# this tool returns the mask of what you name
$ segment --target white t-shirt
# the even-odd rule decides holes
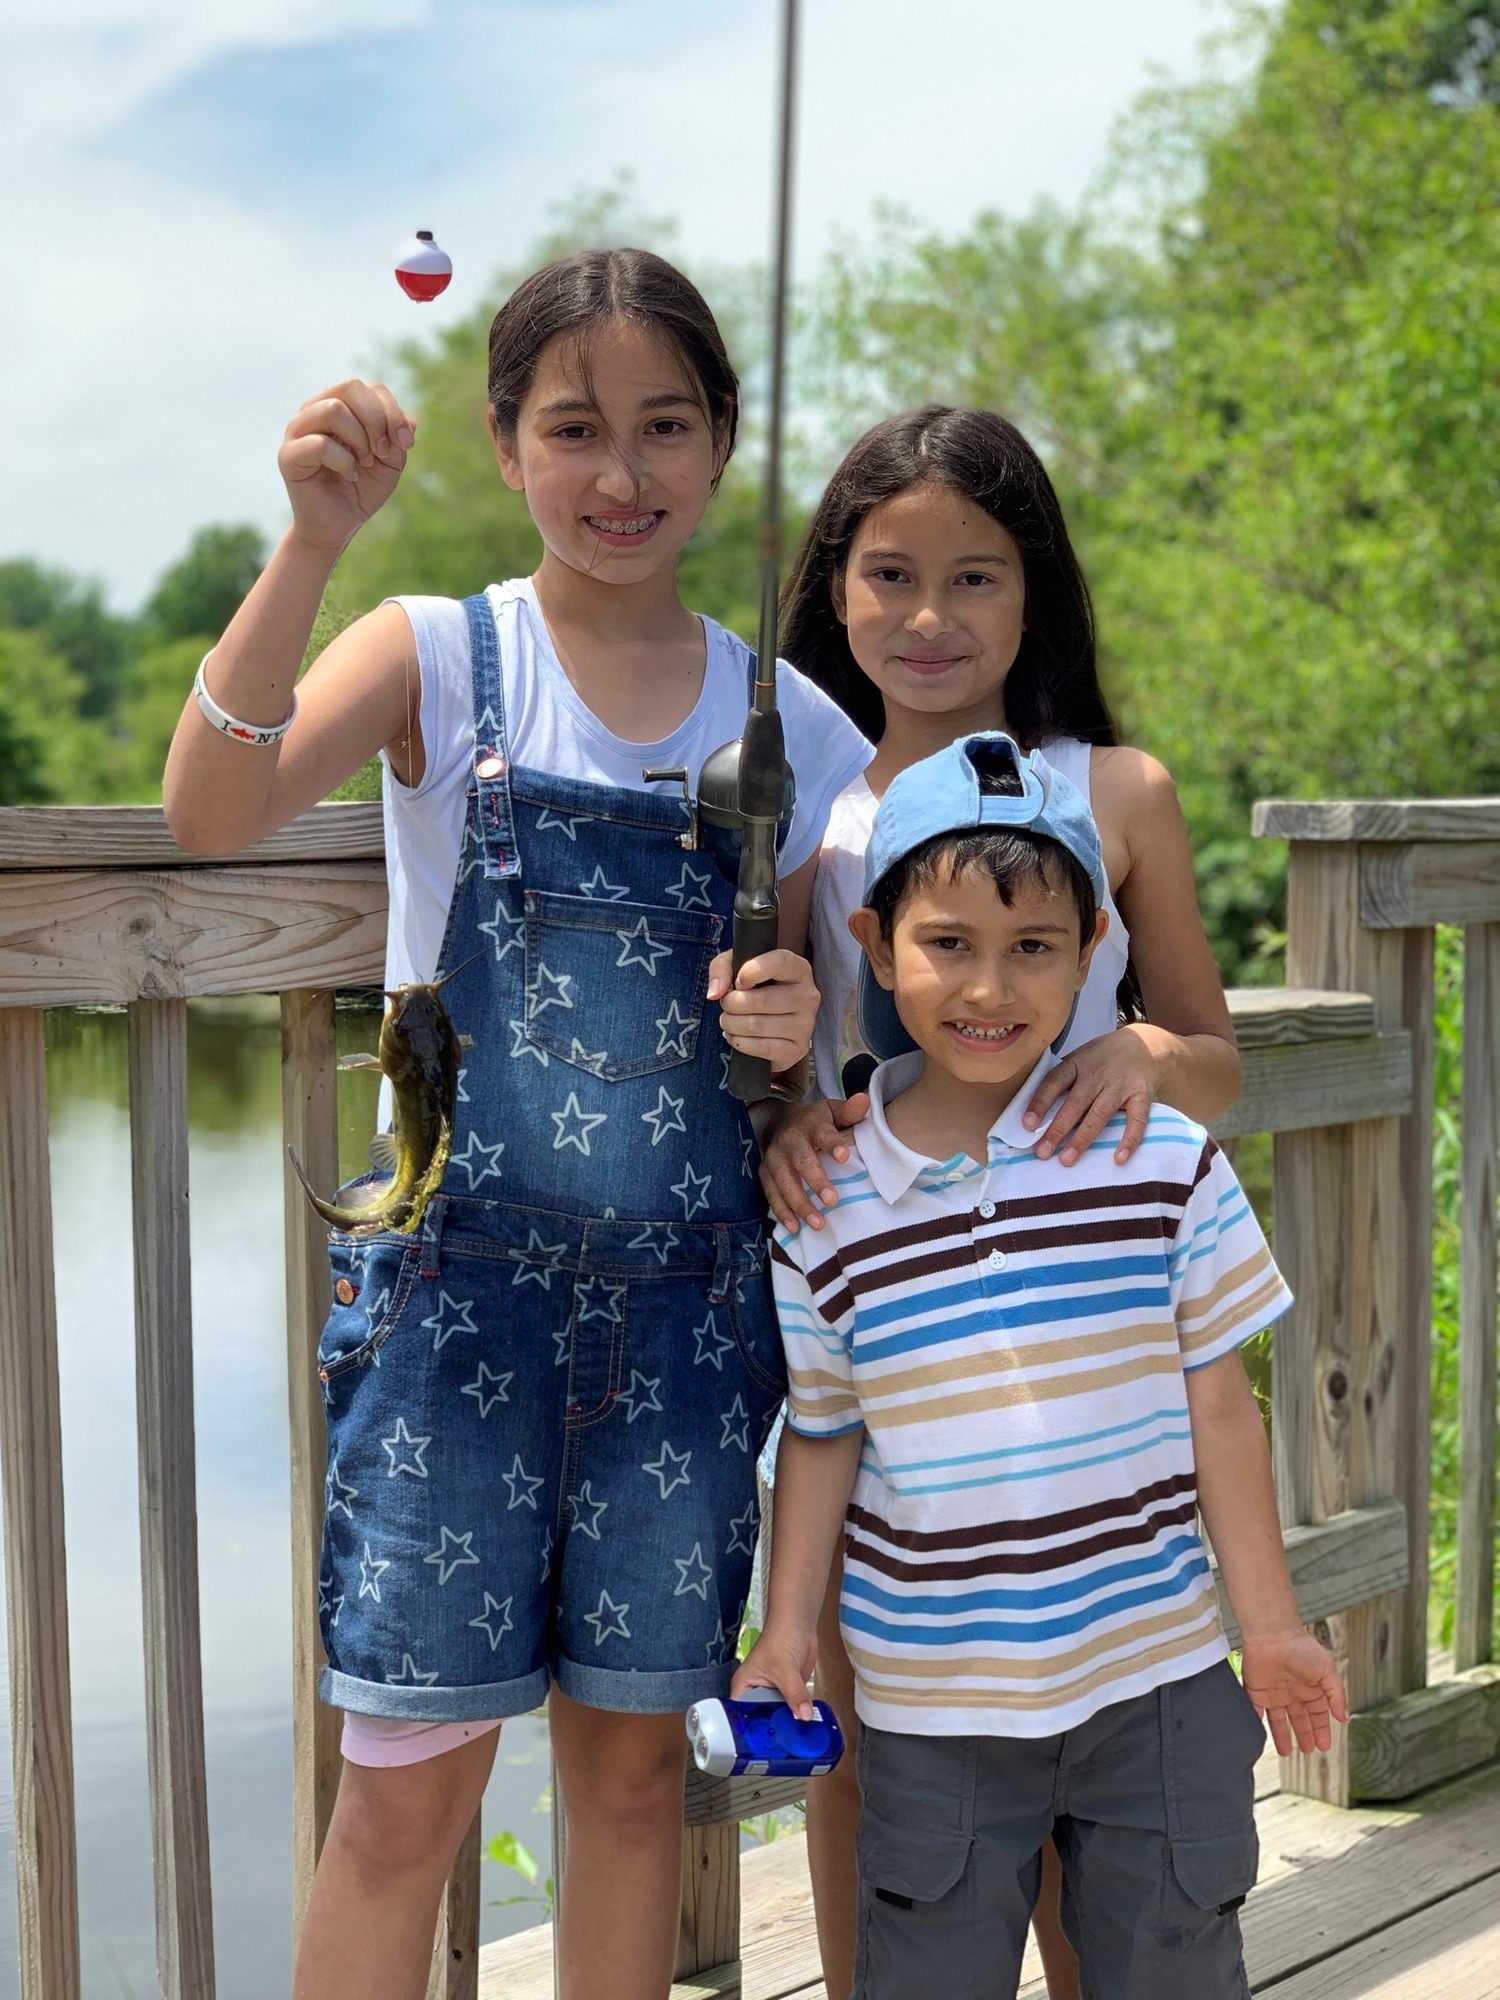
[[[816,1088],[822,1096],[842,1098],[841,1071],[851,1056],[865,1051],[856,1018],[857,979],[862,953],[848,929],[847,916],[863,903],[864,858],[878,805],[862,771],[832,804],[816,875],[810,925],[810,955],[822,997],[813,1043]],[[1094,955],[1062,1053],[1113,1031],[1117,1024],[1117,989],[1125,969],[1130,941],[1111,894],[1104,903],[1110,926]],[[1041,745],[1044,757],[1090,801],[1090,745],[1070,737],[1054,737]]]
[[[386,965],[386,987],[433,978],[455,886],[473,754],[473,707],[468,622],[460,600],[417,595],[397,598],[415,632],[426,768],[420,785],[406,788],[389,771],[383,790],[390,909]],[[747,709],[750,650],[739,637],[704,617],[707,657],[701,696],[682,725],[661,742],[634,742],[612,734],[581,700],[557,658],[530,579],[489,586],[491,602],[520,601],[516,646],[502,650],[501,675],[511,759],[514,765],[593,783],[646,791],[645,767],[686,767],[693,788],[705,758],[742,733]],[[874,750],[832,701],[790,665],[779,661],[777,683],[788,757],[796,776],[797,801],[780,866],[789,875],[819,851],[832,803],[871,758]]]

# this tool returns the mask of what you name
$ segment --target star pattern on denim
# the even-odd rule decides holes
[[[657,1479],[660,1486],[660,1496],[663,1501],[680,1485],[685,1486],[692,1483],[687,1468],[693,1455],[691,1450],[681,1453],[675,1452],[667,1440],[663,1440],[661,1451],[656,1461],[643,1461],[640,1469]]]
[[[390,1287],[386,1286],[367,1300],[366,1307],[366,1335],[373,1334],[382,1323],[389,1310],[392,1297]]]
[[[529,1056],[534,1057],[542,1067],[549,1067],[549,1057],[547,1052],[529,1040],[526,1021],[511,1019],[508,1023],[513,1041],[509,1053],[511,1059]]]
[[[497,898],[494,917],[488,922],[480,923],[477,927],[480,932],[491,936],[494,942],[496,963],[502,962],[512,950],[524,952],[525,917],[520,914],[513,915],[507,910],[504,900]]]
[[[645,1412],[662,1413],[663,1407],[658,1394],[662,1377],[647,1378],[640,1370],[633,1368],[629,1387],[619,1392],[617,1401],[627,1407],[627,1424],[633,1423],[637,1416]]]
[[[613,902],[625,900],[630,894],[629,886],[610,883],[601,865],[596,867],[593,875],[588,881],[579,883],[580,894],[591,899]]]
[[[379,1579],[391,1565],[388,1560],[373,1558],[368,1540],[366,1540],[360,1565],[361,1582],[358,1594],[359,1600],[368,1596],[378,1603],[382,1603]]]
[[[696,1346],[694,1366],[709,1363],[722,1374],[724,1355],[734,1349],[734,1339],[718,1330],[716,1311],[711,1307],[704,1322],[693,1330]]]
[[[349,1503],[359,1496],[359,1489],[341,1478],[338,1458],[335,1453],[329,1464],[325,1486],[325,1510],[330,1519],[335,1512],[342,1511],[349,1520],[353,1519],[352,1508]]]
[[[641,1120],[652,1126],[652,1142],[653,1149],[671,1131],[687,1131],[682,1115],[685,1104],[685,1097],[673,1097],[664,1085],[660,1085],[656,1107],[641,1114]]]
[[[749,1414],[742,1395],[736,1394],[729,1411],[720,1413],[721,1431],[720,1450],[726,1449],[732,1444],[748,1454],[749,1448]]]
[[[592,1276],[576,1282],[574,1298],[576,1323],[580,1326],[596,1318],[614,1324],[621,1324],[625,1318],[622,1303],[628,1287],[622,1283],[614,1283]]]
[[[417,1669],[413,1656],[409,1653],[403,1653],[401,1668],[397,1671],[386,1675],[386,1685],[430,1686],[438,1680],[437,1671],[424,1672]]]
[[[463,1066],[458,1069],[456,1079],[455,1102],[460,1103],[467,1103],[471,1101],[469,1094],[465,1086],[467,1067]]]
[[[380,1440],[389,1457],[388,1478],[404,1474],[424,1479],[429,1477],[424,1455],[432,1440],[431,1434],[414,1438],[409,1431],[404,1416],[398,1416],[394,1432],[391,1436]]]
[[[572,972],[555,972],[541,958],[536,962],[536,977],[526,989],[526,1019],[532,1022],[550,1007],[572,1007],[574,998],[567,989],[573,984]]]
[[[550,1525],[544,1535],[541,1553],[540,1579],[544,1584],[550,1580],[551,1558],[555,1545],[555,1537]]]
[[[456,1534],[445,1524],[440,1529],[440,1543],[438,1548],[422,1558],[426,1564],[439,1566],[438,1585],[444,1587],[458,1566],[479,1566],[479,1557],[472,1551],[473,1529],[461,1535]]]
[[[513,1597],[509,1595],[504,1601],[497,1601],[486,1589],[481,1613],[467,1622],[470,1627],[485,1632],[492,1652],[496,1650],[504,1636],[513,1629],[513,1620],[511,1616]]]
[[[474,1300],[456,1301],[445,1291],[440,1291],[437,1310],[420,1323],[423,1330],[430,1330],[434,1333],[433,1352],[439,1352],[452,1335],[459,1332],[477,1334],[478,1329],[473,1316]]]
[[[678,1245],[679,1239],[675,1224],[655,1225],[645,1224],[636,1237],[630,1240],[627,1249],[647,1249],[658,1257],[659,1262],[664,1266],[668,1263],[672,1252]]]
[[[708,1208],[707,1191],[714,1177],[710,1174],[698,1175],[689,1160],[685,1164],[683,1180],[671,1185],[670,1191],[684,1201],[685,1221],[690,1221],[699,1210]]]
[[[717,1620],[714,1634],[706,1643],[705,1649],[706,1659],[709,1664],[722,1663],[727,1643],[727,1637],[721,1615]]]
[[[730,1537],[725,1550],[727,1556],[742,1550],[747,1556],[754,1556],[758,1508],[753,1500],[740,1515],[732,1518],[729,1524]]]
[[[701,1544],[696,1541],[688,1557],[673,1559],[679,1580],[673,1594],[679,1596],[690,1593],[698,1595],[706,1604],[708,1588],[714,1574],[713,1569],[703,1560]]]
[[[729,1076],[733,1058],[733,1051],[726,1047],[719,1052],[721,1071],[719,1082],[719,1089],[726,1092],[729,1087]]]
[[[450,1164],[466,1172],[471,1193],[487,1177],[502,1177],[498,1162],[505,1149],[505,1141],[489,1145],[482,1141],[476,1129],[471,1127],[464,1152],[452,1154]]]
[[[574,1065],[584,1069],[596,1076],[601,1076],[608,1059],[608,1050],[602,1050],[595,1052],[588,1051],[578,1037],[574,1037],[571,1044],[568,1060]]]
[[[631,1637],[627,1620],[630,1609],[629,1603],[616,1604],[607,1591],[602,1590],[598,1606],[594,1612],[586,1615],[584,1621],[594,1627],[596,1647],[602,1645],[606,1639],[617,1635],[627,1640]]]
[[[527,1260],[519,1265],[512,1278],[513,1287],[532,1279],[549,1292],[551,1278],[558,1267],[556,1261],[564,1252],[567,1247],[565,1243],[550,1245],[544,1243],[538,1230],[532,1228],[529,1232],[526,1253]],[[553,1261],[540,1269],[534,1260],[542,1256]]]
[[[538,1512],[535,1494],[545,1483],[543,1476],[533,1476],[526,1473],[521,1456],[516,1453],[511,1471],[502,1475],[503,1482],[509,1487],[511,1496],[506,1511],[511,1511],[523,1504]]]
[[[478,1364],[478,1373],[474,1381],[461,1387],[460,1394],[474,1398],[478,1406],[478,1415],[482,1420],[496,1404],[509,1401],[508,1389],[513,1377],[513,1371],[499,1372],[491,1369],[481,1360]]]
[[[618,969],[640,964],[654,979],[656,975],[658,959],[673,955],[672,947],[653,938],[646,917],[642,915],[631,929],[617,929],[615,935],[623,947],[615,963]]]
[[[608,1113],[585,1113],[576,1094],[570,1091],[562,1109],[548,1114],[557,1129],[552,1150],[560,1150],[566,1146],[574,1146],[584,1156],[591,1155],[591,1133],[608,1120]]]
[[[599,1522],[610,1503],[593,1498],[591,1481],[584,1480],[575,1494],[568,1496],[567,1502],[573,1527],[578,1532],[588,1536],[597,1542],[601,1540]]]
[[[554,1366],[566,1366],[570,1359],[572,1328],[570,1323],[552,1335],[556,1350]]]
[[[664,893],[667,899],[684,911],[696,908],[712,910],[712,902],[708,891],[712,878],[711,870],[706,869],[701,872],[684,861],[678,882],[665,888]]]
[[[344,1594],[332,1595],[332,1581],[327,1579],[320,1579],[319,1588],[319,1617],[327,1619],[329,1625],[336,1628],[345,1602]]]
[[[740,1143],[741,1149],[741,1171],[744,1176],[753,1181],[756,1177],[755,1159],[756,1155],[756,1146],[753,1133],[748,1132],[741,1135]]]
[[[570,841],[576,843],[576,829],[579,824],[592,824],[594,816],[586,814],[562,814],[549,807],[542,810],[536,822],[538,832],[553,829],[563,832]]]
[[[657,1055],[673,1054],[685,1059],[691,1056],[698,1024],[695,1018],[683,1014],[678,1002],[674,996],[665,1015],[656,1018],[654,1024],[658,1029]]]

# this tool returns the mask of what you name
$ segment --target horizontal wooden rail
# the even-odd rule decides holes
[[[377,860],[383,857],[383,812],[380,803],[342,802],[321,804],[266,839],[224,855],[191,854],[177,846],[160,806],[36,806],[0,808],[0,870],[160,869],[222,863],[252,867],[271,862]]]
[[[1368,1801],[1402,1799],[1500,1757],[1500,1665],[1482,1665],[1352,1717],[1348,1732],[1351,1797]]]
[[[1302,1618],[1310,1625],[1404,1587],[1408,1576],[1406,1511],[1400,1501],[1390,1500],[1347,1511],[1318,1523],[1292,1527],[1282,1533],[1288,1565]],[[1215,1563],[1221,1614],[1231,1647],[1239,1647],[1241,1636]]]

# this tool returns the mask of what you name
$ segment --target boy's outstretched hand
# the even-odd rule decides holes
[[[1242,1654],[1242,1683],[1252,1703],[1268,1724],[1277,1753],[1286,1757],[1294,1746],[1306,1752],[1329,1749],[1332,1740],[1331,1719],[1347,1724],[1349,1713],[1344,1687],[1333,1657],[1310,1633],[1300,1627],[1287,1632],[1244,1642]]]
[[[816,1658],[816,1640],[814,1632],[779,1631],[769,1624],[735,1673],[731,1686],[731,1698],[741,1698],[750,1688],[775,1687],[800,1721],[812,1721],[816,1712],[807,1688]]]

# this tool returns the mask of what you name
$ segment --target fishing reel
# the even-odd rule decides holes
[[[691,852],[699,848],[702,822],[737,835],[740,843],[740,864],[733,919],[733,960],[736,977],[746,962],[778,946],[779,903],[776,894],[776,851],[779,828],[795,807],[795,775],[786,760],[781,715],[775,707],[751,707],[743,736],[713,752],[701,767],[696,798],[692,794],[684,767],[644,770],[645,781],[680,782],[690,821],[678,844]],[[750,1105],[772,1098],[793,1102],[801,1094],[774,1082],[767,1060],[733,1051],[726,1086],[738,1100]]]

